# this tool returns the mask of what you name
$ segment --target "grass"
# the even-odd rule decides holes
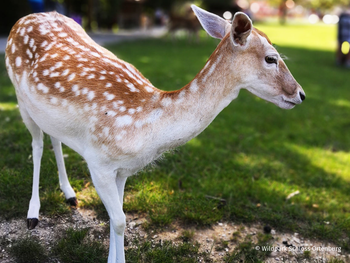
[[[127,262],[143,262],[166,263],[180,262],[189,263],[194,263],[198,262],[198,258],[203,258],[207,260],[207,255],[199,252],[199,244],[197,243],[194,244],[185,242],[181,244],[175,244],[170,241],[165,241],[162,243],[157,242],[157,243],[148,240],[142,243],[135,243],[135,248],[129,249],[126,252]]]
[[[53,244],[53,248],[51,251],[47,251],[41,243],[34,237],[27,236],[18,240],[14,244],[10,249],[10,253],[15,259],[17,263],[45,263],[54,258],[59,258],[59,262],[66,263],[76,263],[80,262],[91,263],[107,262],[107,249],[100,243],[88,239],[87,235],[89,230],[88,228],[77,230],[69,228],[59,240]]]
[[[344,251],[349,251],[350,223],[350,137],[348,133],[350,126],[349,114],[350,110],[349,71],[335,66],[335,27],[319,25],[308,26],[296,25],[281,26],[272,24],[261,24],[256,26],[267,34],[280,52],[290,58],[286,62],[294,76],[306,91],[306,101],[291,111],[282,110],[244,91],[215,120],[204,132],[184,146],[165,156],[156,166],[147,168],[127,180],[124,208],[126,212],[147,213],[152,228],[167,225],[175,220],[200,226],[210,225],[220,220],[245,223],[262,222],[280,231],[295,231],[309,238],[317,238],[333,242]],[[21,121],[16,104],[15,94],[4,68],[1,56],[0,72],[0,214],[6,218],[25,217],[31,193],[32,167],[30,136]],[[206,60],[219,42],[205,37],[199,44],[191,44],[182,40],[173,43],[165,39],[137,41],[108,46],[119,57],[133,64],[158,88],[169,90],[178,89],[190,81],[203,66]],[[54,157],[48,138],[46,138],[41,177],[41,213],[51,215],[70,212],[59,189],[57,172]],[[99,215],[106,216],[104,209],[92,186],[86,165],[80,156],[65,147],[67,169],[71,183],[77,192],[81,206],[96,209]],[[155,258],[162,258],[163,251],[145,244],[147,253],[155,253]],[[140,259],[145,253],[136,251],[127,253],[127,257]],[[286,196],[298,190],[299,194],[287,200]],[[143,262],[133,258],[130,262]]]
[[[53,250],[53,253],[57,255],[63,263],[76,263],[80,262],[93,263],[101,263],[107,261],[107,250],[102,244],[95,241],[91,241],[87,239],[88,228],[79,230],[68,229],[65,235],[62,239],[58,241]]]
[[[258,240],[255,244],[251,240],[251,236],[248,235],[243,242],[239,244],[233,252],[225,258],[225,262],[227,263],[240,262],[252,263],[265,262],[266,257],[267,257],[272,253],[269,251],[263,251],[262,247],[267,247],[269,246],[269,242],[272,238],[272,236],[270,235],[259,234],[258,236]],[[258,247],[259,249],[256,248]]]
[[[34,238],[26,237],[19,239],[10,249],[10,253],[16,258],[16,262],[19,263],[43,263],[47,262],[48,258],[47,252],[46,252],[44,247],[41,245],[39,241]]]

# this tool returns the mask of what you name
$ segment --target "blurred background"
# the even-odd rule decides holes
[[[180,20],[189,17],[189,7],[191,3],[185,0],[68,0],[12,0],[2,4],[0,12],[0,34],[4,35],[8,34],[14,23],[21,17],[30,13],[56,10],[58,12],[73,18],[83,26],[87,31],[106,30],[113,30],[115,33],[119,29],[147,28],[155,26],[163,26],[173,24],[187,24]],[[348,0],[199,0],[193,2],[209,11],[224,17],[230,19],[235,12],[242,11],[247,13],[254,21],[277,20],[281,23],[285,23],[288,21],[307,21],[310,23],[315,23],[322,22],[328,24],[336,24],[345,6],[349,4]]]

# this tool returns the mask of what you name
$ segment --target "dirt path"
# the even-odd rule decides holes
[[[201,244],[200,250],[204,252],[209,253],[214,262],[222,262],[225,255],[232,252],[240,242],[243,242],[250,234],[252,243],[256,244],[258,234],[264,232],[264,226],[260,224],[255,224],[250,226],[225,222],[219,222],[210,228],[200,229],[193,227],[184,227],[177,223],[171,225],[160,230],[153,230],[145,231],[143,226],[147,219],[138,215],[127,214],[127,220],[126,239],[130,242],[127,242],[126,250],[134,238],[144,239],[149,238],[156,242],[160,242],[166,240],[171,240],[174,242],[182,242],[182,238],[184,231],[191,234],[191,239],[197,241]],[[62,234],[69,228],[79,229],[90,227],[89,238],[102,242],[107,248],[109,243],[109,227],[107,221],[98,220],[92,210],[76,209],[72,211],[72,215],[52,218],[44,216],[40,218],[39,225],[32,231],[27,231],[25,220],[21,219],[13,219],[9,221],[0,220],[0,262],[5,263],[14,262],[8,253],[8,248],[18,239],[27,235],[36,236],[48,251]],[[350,262],[350,254],[345,252],[333,244],[307,239],[297,233],[279,233],[272,229],[271,232],[273,239],[270,247],[255,247],[255,249],[281,250],[272,252],[270,257],[265,261],[270,263],[275,262],[327,262],[331,259],[336,258],[345,262]],[[304,251],[309,251],[310,258],[307,260],[302,260]]]

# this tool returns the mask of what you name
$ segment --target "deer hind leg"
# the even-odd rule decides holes
[[[67,203],[73,206],[77,206],[78,202],[77,203],[76,195],[74,191],[69,182],[66,171],[65,166],[62,150],[62,145],[60,141],[55,138],[51,136],[51,140],[56,159],[59,175],[59,180],[60,188],[63,192],[65,194],[66,200]]]
[[[124,188],[126,180],[126,177],[120,177],[116,175],[114,171],[110,172],[106,172],[101,169],[102,168],[92,169],[89,166],[90,170],[92,179],[97,192],[106,208],[110,218],[110,246],[109,250],[108,263],[125,263],[124,246],[124,233],[126,224],[126,220],[125,215],[122,209]]]
[[[23,122],[24,122],[32,137],[32,147],[33,169],[33,177],[32,194],[27,215],[27,226],[30,230],[35,228],[38,223],[39,213],[40,208],[39,187],[39,181],[41,160],[43,151],[43,133],[39,126],[33,121],[26,110],[20,107],[20,111],[22,116]]]

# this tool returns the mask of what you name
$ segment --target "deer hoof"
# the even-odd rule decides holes
[[[74,197],[67,199],[66,202],[67,203],[71,206],[75,206],[75,208],[78,204],[78,201],[76,197]]]
[[[27,221],[27,226],[28,230],[32,230],[33,229],[37,226],[38,222],[38,219],[36,218],[28,218]]]

